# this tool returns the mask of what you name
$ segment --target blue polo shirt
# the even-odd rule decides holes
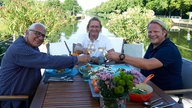
[[[181,78],[182,62],[182,58],[180,53],[178,49],[174,43],[169,40],[171,39],[167,38],[163,43],[154,49],[153,50],[153,46],[154,45],[150,44],[144,56],[144,58],[148,59],[153,58],[159,59],[158,60],[163,63],[163,66],[159,68],[151,70],[145,70],[141,69],[141,73],[145,76],[149,76],[148,75],[153,73],[156,76],[150,80],[163,90],[168,90],[179,89],[183,88],[182,77]]]

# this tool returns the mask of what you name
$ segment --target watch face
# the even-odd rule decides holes
[[[125,56],[124,54],[120,54],[119,58],[120,56],[120,60],[124,60]]]

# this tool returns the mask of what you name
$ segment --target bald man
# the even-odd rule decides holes
[[[0,95],[28,95],[30,99],[30,104],[32,100],[38,86],[41,79],[41,74],[40,69],[43,68],[53,68],[58,69],[71,68],[79,62],[83,62],[86,63],[90,61],[91,57],[86,55],[77,57],[75,56],[54,56],[46,54],[47,53],[40,52],[38,47],[43,43],[46,35],[46,29],[44,25],[40,23],[34,23],[26,30],[25,35],[26,36],[19,36],[17,40],[11,45],[10,46],[5,53],[4,58],[3,56],[0,72]],[[16,101],[7,101],[5,102],[1,102],[1,107],[4,108],[26,108],[25,103],[20,102]]]

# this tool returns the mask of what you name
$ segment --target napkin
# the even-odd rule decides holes
[[[45,69],[45,71],[43,77],[43,82],[46,83],[50,81],[61,81],[68,82],[69,80],[66,80],[65,77],[68,78],[70,78],[70,82],[71,81],[72,81],[74,76],[78,74],[78,70],[75,68],[69,69],[71,68],[67,68],[62,71],[64,72],[57,73],[57,70],[55,69]]]

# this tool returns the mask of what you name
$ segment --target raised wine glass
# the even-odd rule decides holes
[[[96,50],[95,45],[93,42],[89,43],[87,46],[87,50],[91,57],[93,57],[94,54]]]
[[[106,60],[105,54],[107,53],[105,42],[101,42],[98,48],[98,51],[102,53],[101,54],[98,58],[98,60],[99,64],[103,64]]]

